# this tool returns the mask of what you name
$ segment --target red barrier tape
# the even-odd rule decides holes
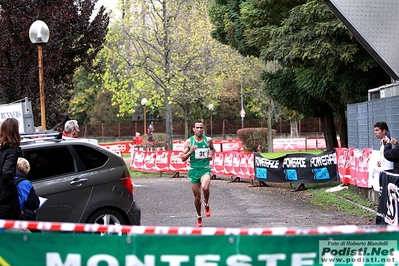
[[[398,232],[399,228],[391,226],[383,227],[360,227],[353,225],[333,226],[297,229],[285,227],[265,228],[224,228],[206,227],[202,228],[190,227],[178,227],[156,226],[132,226],[108,225],[69,223],[45,222],[26,221],[4,220],[0,220],[0,228],[7,229],[22,229],[50,231],[75,232],[94,233],[108,233],[139,234],[172,235],[282,235],[335,234],[350,234],[369,233],[392,232]]]

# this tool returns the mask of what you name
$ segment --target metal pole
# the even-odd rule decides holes
[[[211,138],[213,135],[213,130],[212,117],[212,113],[210,117],[211,129]]]
[[[143,135],[146,135],[147,134],[146,127],[146,105],[143,105],[144,111],[144,128]]]
[[[45,102],[44,86],[44,82],[43,65],[42,46],[40,43],[38,46],[38,58],[39,78],[39,82],[40,96],[41,116],[41,122],[42,130],[45,131],[46,129],[46,121]]]
[[[240,88],[241,104],[241,110],[244,110],[243,93],[242,79],[242,75],[240,72]],[[243,130],[244,126],[244,116],[242,116],[241,123],[241,127]]]

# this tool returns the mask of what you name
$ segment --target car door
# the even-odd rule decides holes
[[[80,220],[92,193],[92,183],[90,180],[90,172],[83,173],[78,171],[77,163],[73,156],[69,147],[65,145],[58,146],[24,149],[23,156],[31,163],[31,169],[27,177],[31,180],[38,196],[47,199],[37,212],[37,217],[39,221],[73,222],[73,223],[84,222]]]

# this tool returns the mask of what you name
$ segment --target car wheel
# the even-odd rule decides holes
[[[118,211],[111,209],[102,209],[104,210],[99,210],[93,213],[89,218],[87,222],[88,223],[92,223],[102,225],[126,225],[128,224],[125,219]]]

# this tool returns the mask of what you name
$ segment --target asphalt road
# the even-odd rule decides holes
[[[211,189],[210,204],[212,213],[210,217],[203,216],[204,227],[243,228],[288,227],[310,227],[353,224],[358,225],[370,225],[374,223],[373,219],[349,215],[344,212],[335,210],[327,210],[310,202],[309,194],[305,191],[294,192],[288,184],[272,183],[267,187],[254,186],[249,179],[241,179],[241,182],[232,182],[230,177],[219,178],[211,180]],[[135,199],[142,211],[141,226],[175,226],[180,227],[195,226],[196,214],[194,207],[194,199],[189,182],[186,177],[174,178],[169,177],[165,178],[156,177],[152,178],[134,178],[135,192]]]

